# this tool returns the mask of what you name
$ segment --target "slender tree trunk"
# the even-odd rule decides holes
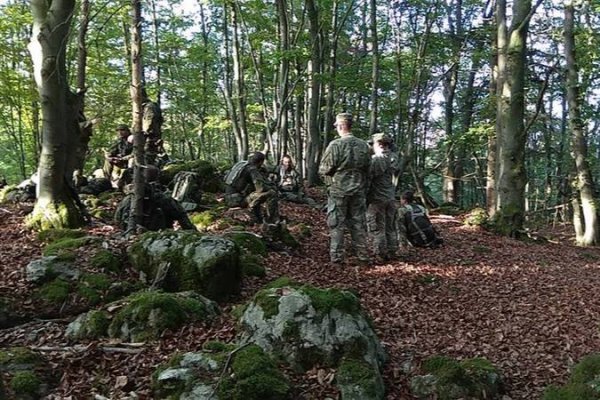
[[[380,63],[379,47],[377,31],[377,0],[370,0],[370,27],[372,50],[372,74],[370,108],[370,113],[369,134],[374,135],[377,131],[378,107],[378,89],[380,69],[379,65]]]
[[[565,56],[567,64],[567,95],[569,110],[569,126],[572,138],[572,150],[576,168],[576,177],[575,184],[580,197],[580,203],[583,212],[584,232],[576,231],[577,245],[588,246],[596,244],[598,240],[598,210],[594,198],[594,184],[590,168],[587,159],[587,144],[584,132],[584,126],[580,116],[580,100],[578,67],[576,61],[574,26],[575,13],[572,1],[568,0],[565,4],[564,34]]]
[[[131,205],[130,218],[128,222],[128,231],[134,233],[137,231],[137,227],[142,225],[143,221],[143,203],[145,182],[142,167],[144,164],[144,150],[145,140],[142,130],[142,119],[143,115],[142,102],[143,74],[142,47],[142,19],[141,0],[131,0],[132,11],[131,28],[131,92],[132,106],[134,170],[134,190]]]
[[[246,110],[246,99],[243,64],[241,58],[241,44],[239,38],[239,14],[235,4],[232,4],[230,15],[231,16],[232,36],[232,49],[233,71],[233,93],[234,101],[237,111],[237,122],[241,142],[238,146],[238,156],[242,159],[247,159],[249,154],[248,143],[248,136]]]
[[[319,122],[320,94],[320,84],[318,78],[321,66],[321,53],[319,47],[319,13],[316,7],[314,0],[306,0],[306,4],[309,22],[311,50],[311,57],[309,62],[308,75],[308,111],[307,115],[308,135],[307,170],[307,176],[309,187],[319,183],[318,168],[321,152],[321,146]]]
[[[156,81],[157,91],[156,102],[160,110],[161,106],[161,95],[162,91],[161,72],[160,44],[159,39],[159,22],[157,13],[156,8],[156,0],[151,1],[152,12],[153,22],[152,20],[153,25],[154,53],[154,61],[156,65]]]
[[[49,3],[45,0],[30,0],[33,19],[33,29],[29,48],[34,66],[34,75],[40,99],[43,120],[42,127],[42,148],[38,168],[39,182],[37,188],[37,199],[34,210],[28,219],[28,224],[35,229],[42,230],[52,228],[71,228],[81,226],[84,221],[67,184],[66,171],[69,145],[73,138],[69,137],[67,110],[67,96],[69,89],[66,82],[66,45],[75,4],[75,0],[55,0]]]

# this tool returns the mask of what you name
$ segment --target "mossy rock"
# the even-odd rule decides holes
[[[266,277],[266,269],[263,264],[262,258],[258,256],[255,256],[248,254],[241,257],[241,265],[243,276]]]
[[[149,339],[157,339],[166,329],[176,329],[186,323],[200,320],[209,321],[219,312],[215,303],[193,292],[173,293],[149,292],[136,293],[124,301],[128,304],[114,316],[108,330],[109,336],[132,341],[143,341]]]
[[[0,190],[0,204],[3,203],[7,202],[9,199],[9,195],[10,193],[18,190],[17,185],[8,185],[1,189]]]
[[[40,299],[49,304],[54,305],[59,305],[67,300],[72,290],[71,284],[63,279],[58,278],[45,284],[38,289],[35,295]]]
[[[42,252],[43,256],[56,256],[60,258],[72,253],[74,250],[79,249],[86,246],[99,241],[100,239],[96,237],[86,236],[80,237],[65,237],[49,242],[44,248]]]
[[[377,400],[384,399],[385,393],[385,389],[381,375],[374,369],[372,365],[359,358],[348,358],[342,360],[337,371],[336,378],[337,385],[340,389],[342,399],[347,400]]]
[[[204,160],[194,160],[190,162],[169,164],[161,170],[160,179],[159,177],[160,183],[166,186],[172,182],[176,174],[183,171],[195,172],[200,176],[202,183],[202,190],[209,192],[217,192],[222,190],[223,184],[219,176],[218,176],[216,168],[209,162]]]
[[[488,360],[481,358],[476,358],[460,361],[442,356],[434,356],[424,361],[423,370],[427,375],[414,377],[411,381],[411,390],[416,397],[424,398],[433,394],[441,400],[451,400],[464,398],[475,399],[494,399],[499,398],[503,391],[501,378],[495,367]]]
[[[546,389],[544,393],[543,400],[596,400],[600,399],[600,354],[592,354],[583,358],[578,364],[573,367],[568,383],[561,387],[551,386]]]
[[[267,256],[267,246],[263,238],[251,232],[227,232],[223,236],[231,240],[238,245],[244,254],[250,254],[262,256]]]
[[[0,369],[7,384],[4,388],[4,398],[27,399],[42,398],[56,382],[56,378],[49,364],[40,354],[25,347],[15,347],[0,350]],[[2,394],[2,388],[0,384],[0,394]]]
[[[89,305],[96,305],[102,301],[106,296],[111,285],[111,279],[105,274],[87,274],[83,275],[77,284],[77,293],[86,300]]]
[[[39,240],[48,244],[66,239],[75,239],[83,237],[87,235],[86,232],[80,229],[49,229],[38,232],[38,238]]]
[[[464,224],[470,226],[479,226],[486,227],[489,223],[488,215],[486,210],[482,208],[474,208],[467,214],[464,220]]]
[[[232,225],[234,221],[229,218],[224,217],[225,207],[221,205],[211,209],[201,212],[197,212],[190,214],[190,218],[191,222],[195,225],[198,230],[203,231],[219,230],[224,229]]]
[[[241,286],[241,271],[239,251],[235,243],[222,237],[209,235],[202,235],[196,232],[184,231],[164,231],[155,233],[146,233],[135,243],[129,248],[128,253],[133,266],[144,273],[148,281],[154,282],[157,276],[165,278],[156,283],[161,289],[171,292],[194,290],[205,296],[215,300],[224,299],[233,294],[239,293]]]
[[[104,271],[109,272],[119,272],[122,270],[123,262],[122,258],[111,251],[104,249],[100,249],[91,257],[90,261],[90,265],[95,269]]]
[[[96,339],[107,336],[110,322],[108,313],[102,310],[92,310],[92,311],[79,315],[74,321],[69,324],[66,330],[66,336],[72,339],[80,340],[83,339]]]

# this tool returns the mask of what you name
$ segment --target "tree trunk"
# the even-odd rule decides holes
[[[524,124],[525,98],[524,94],[525,86],[526,42],[528,27],[532,9],[530,0],[515,0],[513,6],[514,13],[509,34],[502,38],[506,30],[505,18],[498,20],[498,44],[499,52],[498,73],[497,144],[497,152],[496,175],[497,180],[495,226],[500,233],[513,237],[517,237],[522,229],[524,221],[524,191],[527,180],[525,162],[526,129]],[[499,14],[506,12],[499,7]],[[505,56],[505,64],[500,63]],[[498,1],[499,5],[504,2]]]
[[[377,133],[378,105],[378,88],[380,69],[379,65],[380,63],[379,47],[378,43],[377,26],[377,4],[376,0],[370,0],[370,28],[372,47],[372,74],[370,108],[370,114],[369,133],[371,136]]]
[[[231,16],[232,36],[232,49],[233,71],[233,91],[234,103],[237,110],[237,121],[238,129],[241,142],[238,145],[238,157],[244,160],[248,158],[249,151],[248,144],[248,134],[246,120],[246,100],[243,65],[241,58],[241,46],[238,33],[239,27],[239,14],[235,4],[232,4],[230,16]]]
[[[131,89],[133,133],[133,152],[134,156],[133,177],[133,183],[134,187],[130,218],[128,222],[128,232],[135,233],[138,227],[142,225],[143,221],[143,204],[145,180],[142,168],[144,165],[144,150],[145,140],[142,130],[142,119],[143,115],[142,102],[143,71],[142,52],[142,23],[141,0],[132,0],[131,39]]]
[[[574,25],[574,7],[572,1],[566,1],[565,6],[564,35],[565,55],[567,66],[567,95],[569,111],[569,126],[572,137],[572,150],[576,168],[576,175],[575,184],[580,197],[583,214],[584,232],[576,230],[576,240],[578,245],[587,246],[596,244],[598,239],[598,211],[594,199],[594,184],[590,168],[587,159],[587,144],[584,132],[584,125],[580,116],[580,100],[578,67],[576,61]]]
[[[28,219],[28,224],[35,229],[42,230],[52,228],[72,228],[81,226],[84,222],[81,214],[69,189],[66,176],[67,158],[71,155],[68,150],[74,138],[69,137],[67,110],[67,97],[68,91],[65,60],[66,45],[75,4],[75,0],[56,0],[49,3],[44,0],[30,0],[33,19],[33,29],[29,48],[34,66],[34,74],[40,99],[42,115],[42,148],[38,168],[39,182],[37,188],[37,199],[34,210]]]
[[[321,65],[321,53],[319,47],[319,14],[315,4],[314,0],[306,0],[306,6],[308,15],[309,23],[311,50],[311,57],[309,62],[308,75],[308,111],[307,115],[308,135],[308,150],[306,159],[307,177],[309,186],[313,186],[319,182],[318,169],[321,153],[321,147],[319,121],[320,97],[320,84],[318,78]]]

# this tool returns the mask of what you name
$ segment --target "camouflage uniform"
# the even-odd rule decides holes
[[[369,175],[370,157],[368,143],[350,134],[331,141],[324,154],[319,169],[319,174],[323,175],[328,186],[327,222],[330,229],[330,257],[332,262],[337,263],[343,261],[344,255],[344,226],[349,228],[354,248],[361,261],[369,261],[365,221],[367,180]]]
[[[105,161],[103,169],[106,178],[112,181],[121,181],[124,173],[127,169],[129,165],[129,161],[133,158],[133,144],[128,142],[127,138],[121,138],[113,144],[106,153]],[[122,186],[120,183],[118,186]]]
[[[146,138],[144,149],[145,159],[146,164],[156,165],[159,153],[164,153],[164,149],[162,147],[162,131],[161,129],[163,121],[162,113],[158,104],[148,99],[143,102],[142,130]]]
[[[373,155],[371,160],[370,175],[370,186],[367,198],[368,205],[367,212],[367,226],[372,238],[373,244],[374,254],[379,257],[385,260],[389,259],[395,256],[398,248],[398,244],[396,228],[396,212],[395,189],[393,182],[393,175],[397,167],[393,165],[390,150],[384,150],[382,155]]]
[[[311,206],[316,206],[317,204],[312,198],[305,196],[302,190],[302,185],[301,185],[298,172],[293,168],[287,169],[283,166],[280,166],[278,183],[280,198],[285,201],[303,204],[307,204]]]
[[[149,230],[156,231],[162,229],[171,229],[175,221],[178,221],[182,229],[193,230],[197,230],[180,204],[171,197],[165,194],[162,186],[157,183],[145,183],[145,193],[143,201],[143,211],[144,213],[142,225]],[[128,194],[119,204],[115,213],[115,219],[121,228],[125,229],[128,223],[131,209],[131,203],[133,199],[133,194]]]
[[[225,200],[229,207],[249,207],[252,211],[253,215],[258,223],[263,221],[261,208],[264,203],[266,206],[266,215],[265,222],[270,223],[277,223],[279,219],[278,203],[277,192],[273,184],[269,182],[264,169],[260,169],[255,165],[246,161],[242,161],[239,163],[245,163],[242,170],[237,178],[230,184],[226,184]]]

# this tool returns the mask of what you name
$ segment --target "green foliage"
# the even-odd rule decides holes
[[[41,386],[41,381],[36,374],[32,371],[17,371],[14,375],[11,380],[10,385],[15,394],[20,395],[34,395],[38,394]]]
[[[55,256],[60,257],[72,253],[73,250],[78,249],[85,246],[98,240],[97,238],[88,237],[87,235],[83,237],[73,237],[75,238],[68,237],[60,238],[47,244],[44,248],[42,252],[43,256]]]
[[[485,227],[488,223],[488,218],[487,211],[482,208],[475,208],[468,213],[464,220],[464,224],[470,226],[481,226]]]
[[[237,244],[244,253],[253,255],[266,256],[267,254],[267,248],[266,244],[262,238],[252,233],[248,232],[233,232],[227,233],[224,236],[232,241]]]
[[[80,229],[49,229],[38,232],[38,239],[42,242],[49,244],[55,242],[57,242],[68,239],[77,239],[86,236],[86,232]]]
[[[11,365],[32,365],[37,363],[41,361],[41,357],[36,353],[29,349],[25,347],[15,347],[3,350],[0,350],[0,366],[5,367]]]

